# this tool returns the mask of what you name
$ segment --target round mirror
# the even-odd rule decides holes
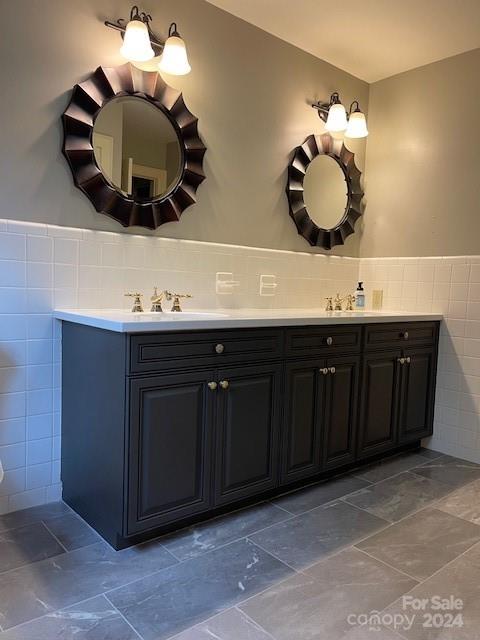
[[[345,216],[348,200],[347,186],[345,176],[341,167],[333,157],[328,155],[319,155],[310,162],[307,168],[303,184],[304,190],[304,200],[309,216],[318,227],[328,230],[337,227]]]
[[[153,104],[139,96],[123,96],[110,100],[99,112],[93,127],[93,144],[95,159],[105,178],[119,192],[135,201],[148,202],[162,198],[174,189],[182,176],[183,164],[182,151],[176,129],[167,115]]]

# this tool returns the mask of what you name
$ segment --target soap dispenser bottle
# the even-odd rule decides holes
[[[355,305],[357,309],[364,309],[365,307],[365,293],[363,287],[363,282],[358,282],[357,291],[356,289],[355,296]]]

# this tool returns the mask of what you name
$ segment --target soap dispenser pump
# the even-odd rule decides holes
[[[363,309],[365,306],[365,295],[363,287],[363,282],[358,282],[357,291],[356,289],[355,296],[355,305],[357,309]]]

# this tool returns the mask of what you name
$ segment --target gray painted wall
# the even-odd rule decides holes
[[[163,236],[304,251],[311,249],[299,235],[289,217],[285,193],[286,169],[291,151],[311,133],[322,133],[322,124],[308,102],[327,98],[333,90],[338,90],[346,103],[358,98],[365,109],[369,98],[367,84],[200,0],[144,0],[142,8],[154,16],[154,29],[165,38],[170,21],[175,20],[187,42],[193,72],[185,78],[168,78],[169,83],[183,91],[187,105],[200,119],[200,132],[208,148],[206,159],[207,179],[198,191],[198,203],[186,211],[180,223],[165,224],[156,233]],[[1,64],[0,71],[2,94],[0,112],[2,127],[2,147],[0,173],[0,217],[107,230],[122,230],[120,225],[97,213],[83,194],[74,188],[68,167],[61,154],[62,133],[60,117],[68,101],[72,85],[86,78],[98,65],[113,66],[124,62],[118,52],[121,41],[119,34],[103,26],[103,20],[128,16],[131,2],[114,0],[17,0],[2,12]],[[354,234],[336,253],[358,256],[359,234]],[[365,144],[361,142],[355,146],[363,152]],[[364,167],[360,152],[358,165]]]
[[[480,84],[479,80],[480,48],[370,85],[369,118],[369,135],[367,147],[366,186],[366,207],[360,249],[361,256],[406,256],[467,255],[480,253]]]

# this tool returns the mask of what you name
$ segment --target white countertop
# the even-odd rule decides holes
[[[217,329],[294,326],[356,324],[422,321],[438,321],[443,319],[443,315],[434,313],[373,311],[329,312],[319,309],[282,309],[262,310],[256,309],[205,311],[197,310],[189,310],[179,313],[166,312],[160,313],[134,313],[124,310],[81,310],[59,309],[54,311],[54,317],[62,320],[123,333],[130,333],[203,329]]]

